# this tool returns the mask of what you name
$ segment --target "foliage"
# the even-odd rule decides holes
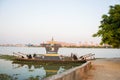
[[[120,48],[120,5],[116,5],[114,6],[110,6],[110,9],[108,15],[103,15],[102,17],[101,26],[100,24],[99,29],[97,33],[93,34],[93,37],[101,37],[102,38],[101,43],[102,44],[107,44],[112,45],[112,47],[116,48]]]

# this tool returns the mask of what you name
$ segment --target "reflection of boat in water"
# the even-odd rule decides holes
[[[28,70],[26,71],[33,73],[31,72],[36,72],[37,71],[39,73],[43,73],[38,76],[45,77],[50,76],[56,74],[64,72],[67,68],[68,70],[68,67],[66,66],[63,67],[63,66],[47,65],[37,65],[27,64],[13,63],[13,67],[12,65],[13,69],[15,69],[24,68]],[[71,67],[72,67],[72,66],[71,65]],[[43,76],[43,74],[44,74],[44,75]]]

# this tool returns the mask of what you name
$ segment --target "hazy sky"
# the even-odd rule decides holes
[[[96,43],[100,42],[100,38],[94,38],[93,39],[92,34],[97,32],[98,28],[99,24],[100,26],[101,17],[103,14],[107,14],[110,5],[120,4],[120,0],[0,0],[0,44],[9,43],[23,43],[21,44],[28,43],[36,43],[36,44],[49,40],[53,37],[58,41],[71,42],[77,43],[81,41],[82,42],[88,41],[98,42]]]

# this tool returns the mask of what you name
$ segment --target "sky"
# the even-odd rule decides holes
[[[101,19],[102,21],[101,17],[103,14],[107,14],[109,10],[109,6],[111,5],[120,4],[120,0],[0,0],[0,44],[26,44],[28,43],[39,44],[45,41],[51,40],[52,37],[56,40],[58,41],[74,43],[85,42],[90,42],[99,43],[101,40],[101,38],[95,38],[91,36],[98,31],[98,28],[100,24]]]

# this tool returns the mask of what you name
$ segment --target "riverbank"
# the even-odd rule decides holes
[[[87,76],[86,74],[83,80],[120,80],[120,58],[110,58],[108,59],[97,59],[90,62],[92,62],[92,66],[91,70],[87,73]]]

